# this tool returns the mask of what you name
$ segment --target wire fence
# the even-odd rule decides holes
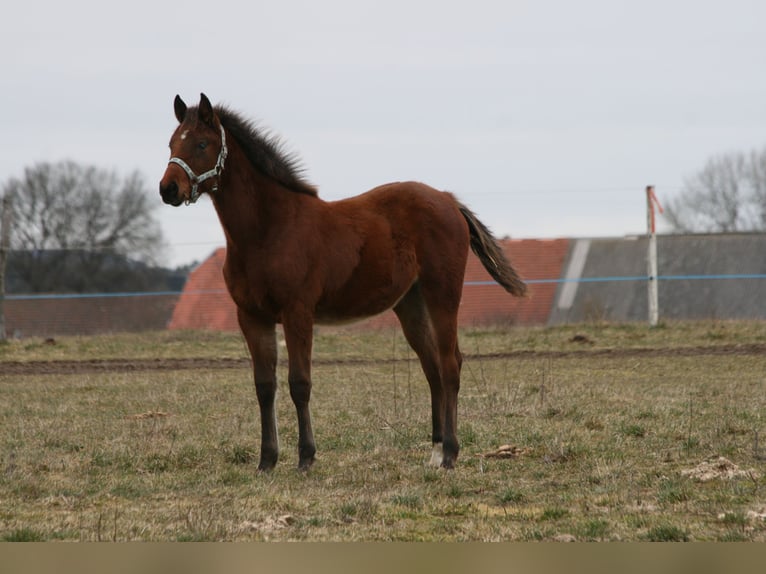
[[[538,279],[530,279],[525,281],[528,285],[539,284],[587,283],[621,282],[626,281],[641,281],[646,282],[652,278],[647,275],[639,275],[637,276],[617,276],[574,278]],[[662,281],[693,280],[748,279],[766,279],[766,274],[730,274],[708,275],[697,274],[699,275],[658,275],[655,280]],[[467,286],[491,285],[496,283],[489,281],[470,281],[463,284]]]
[[[226,330],[237,330],[235,307],[226,290],[216,288],[173,291],[86,293],[6,294],[4,304],[5,321],[7,336],[16,338],[95,334],[184,328]],[[465,281],[460,317],[462,325],[494,324],[499,325],[546,325],[598,320],[621,322],[646,321],[646,289],[651,278],[647,275],[611,275],[594,277],[568,277],[528,279],[530,298],[512,298],[494,281]],[[741,319],[766,320],[766,273],[734,273],[730,274],[697,274],[657,275],[661,319]],[[394,314],[389,313],[366,323],[370,328],[396,325]],[[183,300],[188,307],[194,322],[177,318]],[[577,294],[562,297],[563,285],[575,286]]]

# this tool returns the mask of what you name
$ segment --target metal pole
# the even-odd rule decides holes
[[[647,186],[646,190],[647,206],[647,217],[648,247],[647,261],[648,267],[648,315],[649,325],[653,327],[657,326],[659,317],[657,274],[658,276],[657,263],[657,248],[654,206],[656,199],[653,186]]]
[[[5,276],[7,256],[10,244],[11,208],[11,198],[9,193],[5,193],[2,199],[0,210],[0,341],[6,340],[5,316],[4,310],[5,294]]]

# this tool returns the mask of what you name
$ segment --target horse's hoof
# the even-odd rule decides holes
[[[308,472],[312,466],[316,458],[312,457],[305,459],[301,459],[298,464],[298,470],[302,472]]]
[[[433,443],[433,447],[430,460],[429,462],[429,466],[436,468],[440,467],[444,459],[444,455],[443,446],[441,442]]]
[[[445,456],[441,463],[441,468],[448,470],[453,470],[455,466],[456,460],[457,459],[453,458]]]

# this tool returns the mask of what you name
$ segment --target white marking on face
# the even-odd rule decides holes
[[[442,443],[434,443],[430,461],[430,466],[439,467],[441,466],[444,456]]]
[[[185,140],[188,134],[189,129],[188,131],[188,129],[181,134],[180,138],[181,140]]]

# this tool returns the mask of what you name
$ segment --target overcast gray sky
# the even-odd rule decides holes
[[[714,155],[766,146],[766,3],[761,0],[526,1],[510,0],[259,1],[111,2],[85,0],[27,1],[4,7],[0,45],[0,123],[1,129],[0,182],[37,162],[70,159],[124,173],[139,169],[154,195],[168,158],[167,142],[175,124],[171,103],[176,93],[195,105],[201,91],[271,128],[302,158],[308,177],[328,200],[351,196],[390,180],[416,179],[456,193],[498,234],[521,238],[621,235],[646,232],[644,186],[654,183],[660,202],[677,194],[684,181]],[[175,265],[203,259],[224,240],[209,199],[184,209],[164,206],[157,195],[157,213],[169,244],[165,263]]]

